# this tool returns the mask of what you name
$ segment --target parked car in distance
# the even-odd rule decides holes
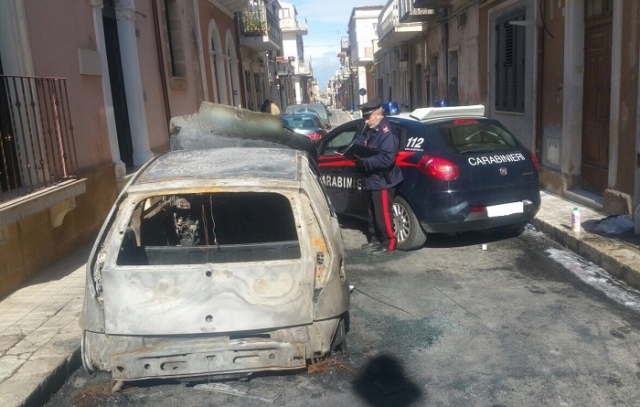
[[[344,265],[344,251],[337,217],[321,186],[317,167],[306,152],[284,147],[227,147],[170,151],[152,159],[137,172],[118,197],[95,242],[88,263],[82,322],[81,358],[87,372],[108,371],[117,382],[156,378],[217,377],[244,377],[256,372],[304,369],[309,361],[321,358],[344,343],[348,325],[349,291]],[[187,133],[173,145],[183,147],[195,144],[193,131],[206,128],[216,121],[205,115],[183,118],[174,129]],[[236,111],[230,120],[240,121],[251,115]],[[253,133],[263,127],[259,122],[246,125]],[[202,130],[203,137],[208,138],[211,132]]]
[[[291,114],[282,114],[283,123],[284,127],[290,129],[295,132],[306,136],[312,141],[317,142],[327,135],[327,130],[325,129],[322,121],[318,115],[314,113],[293,113]]]
[[[397,188],[393,206],[394,230],[398,242],[397,247],[403,251],[423,246],[428,233],[452,233],[482,230],[496,230],[512,233],[521,233],[526,225],[537,213],[541,204],[537,158],[498,121],[484,117],[484,105],[454,107],[421,108],[409,113],[387,117],[400,142],[400,149],[396,162],[403,172],[404,180]],[[318,145],[318,160],[324,186],[337,212],[366,220],[368,205],[367,195],[361,186],[365,168],[339,154],[365,126],[361,118],[346,123],[332,130]]]
[[[324,125],[324,128],[328,130],[332,128],[329,117],[333,115],[328,110],[324,104],[320,103],[307,103],[303,104],[295,104],[286,106],[284,113],[303,113],[314,112],[321,118]]]

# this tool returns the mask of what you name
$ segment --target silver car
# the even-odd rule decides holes
[[[338,222],[318,180],[318,171],[306,153],[287,148],[227,148],[172,151],[156,157],[140,169],[118,197],[95,242],[87,267],[86,289],[81,321],[83,331],[82,360],[86,371],[110,371],[114,380],[125,381],[154,378],[175,378],[205,376],[235,377],[263,371],[304,369],[309,361],[326,355],[343,343],[348,327],[349,291],[343,260],[344,254]]]

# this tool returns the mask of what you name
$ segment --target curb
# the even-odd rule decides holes
[[[640,289],[640,271],[637,267],[640,263],[640,255],[626,248],[625,245],[598,235],[584,231],[576,233],[565,226],[559,227],[536,217],[531,222],[537,229],[543,232],[559,243],[602,268],[611,274],[625,282],[636,289]]]
[[[68,357],[63,360],[53,369],[47,372],[46,376],[42,378],[41,382],[22,400],[16,406],[24,407],[41,406],[48,402],[53,394],[59,391],[75,370],[81,366],[80,349],[80,345],[72,351]]]

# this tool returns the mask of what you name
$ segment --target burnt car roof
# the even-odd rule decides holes
[[[159,156],[138,174],[134,184],[140,184],[182,179],[217,179],[260,178],[290,180],[294,181],[298,180],[298,169],[302,154],[292,149],[270,148],[233,147],[229,148],[173,151]]]

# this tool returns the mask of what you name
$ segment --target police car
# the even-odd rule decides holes
[[[490,229],[519,234],[538,211],[541,204],[537,158],[498,121],[484,117],[484,105],[422,108],[387,118],[400,140],[400,149],[396,162],[403,172],[404,180],[397,188],[393,209],[394,227],[398,249],[409,250],[421,247],[425,241],[428,233],[454,233]],[[336,127],[318,145],[318,162],[322,181],[336,211],[341,214],[366,219],[368,204],[367,194],[363,187],[364,168],[339,153],[364,127],[363,119],[357,119]]]

